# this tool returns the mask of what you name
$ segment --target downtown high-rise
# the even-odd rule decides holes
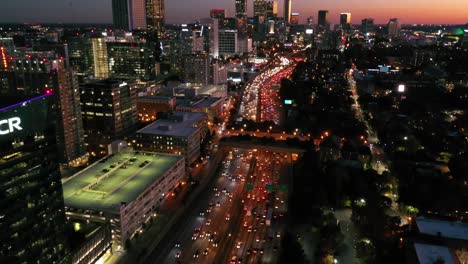
[[[65,216],[60,172],[59,168],[60,152],[58,148],[56,132],[60,116],[57,97],[53,90],[44,86],[40,89],[26,89],[22,86],[2,85],[0,89],[0,214],[0,263],[58,263],[66,260],[69,252],[65,229]],[[11,61],[2,59],[3,63],[0,67],[0,83],[11,83],[11,69],[17,67]],[[35,81],[34,77],[30,74],[31,80]],[[30,61],[24,64],[35,63]]]
[[[113,23],[115,28],[128,31],[139,30],[149,30],[160,31],[163,27],[165,15],[164,8],[164,0],[112,0]]]
[[[235,0],[235,14],[236,18],[244,19],[247,18],[247,0]]]

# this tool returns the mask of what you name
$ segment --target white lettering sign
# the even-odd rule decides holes
[[[18,117],[13,117],[8,119],[2,120],[0,120],[0,135],[5,135],[13,132],[16,130],[20,130],[24,129],[20,126],[21,122],[21,119]]]

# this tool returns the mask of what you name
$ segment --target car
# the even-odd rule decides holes
[[[205,214],[204,210],[203,212],[202,210],[199,214],[200,216],[204,216]]]
[[[216,203],[216,207],[220,207],[221,205],[221,204],[218,200]]]
[[[179,241],[175,243],[175,247],[178,248],[180,248],[180,242]]]
[[[242,246],[242,242],[240,240],[238,243],[237,241],[236,248],[240,249],[239,248]]]
[[[226,221],[229,221],[230,219],[230,214],[228,213],[225,218]]]
[[[175,258],[180,258],[182,253],[181,249],[180,251],[179,249],[175,254]]]
[[[203,255],[207,256],[209,252],[207,247],[203,252]]]
[[[193,257],[194,258],[198,258],[199,256],[199,250],[198,249],[194,252]]]
[[[211,225],[211,219],[208,219],[206,222],[207,227],[208,226]]]

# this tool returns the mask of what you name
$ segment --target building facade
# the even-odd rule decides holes
[[[61,177],[59,172],[58,155],[55,132],[56,115],[53,111],[53,93],[34,97],[2,95],[0,99],[0,172],[1,178],[0,191],[0,263],[57,263],[63,261],[69,253],[65,230],[65,218],[62,191]]]
[[[207,131],[207,113],[184,113],[176,112],[172,115],[155,121],[137,132],[136,137],[136,149],[146,151],[158,152],[182,155],[185,157],[187,166],[195,162],[200,155],[200,146],[202,138],[202,131]]]
[[[107,155],[108,146],[112,141],[124,138],[135,131],[138,123],[136,83],[132,81],[119,79],[107,79],[85,84],[80,87],[81,96],[81,108],[83,119],[83,123],[85,134],[85,142],[88,153],[92,156],[103,156]]]
[[[236,18],[245,19],[247,18],[247,0],[235,0],[235,16]]]

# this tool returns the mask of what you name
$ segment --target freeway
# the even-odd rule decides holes
[[[287,204],[287,190],[277,188],[289,176],[291,161],[291,154],[273,152],[266,150],[246,149],[232,149],[223,162],[217,178],[209,190],[200,199],[193,208],[189,209],[185,218],[168,240],[151,255],[149,263],[241,263],[277,263],[281,235],[284,227],[283,217],[286,212]]]
[[[281,104],[279,94],[279,89],[281,78],[289,78],[293,70],[297,64],[292,58],[293,55],[286,55],[278,54],[277,57],[264,67],[260,73],[251,83],[247,84],[244,90],[242,99],[239,110],[239,117],[238,121],[242,121],[242,119],[249,119],[257,122],[272,121],[276,124],[280,124]]]

